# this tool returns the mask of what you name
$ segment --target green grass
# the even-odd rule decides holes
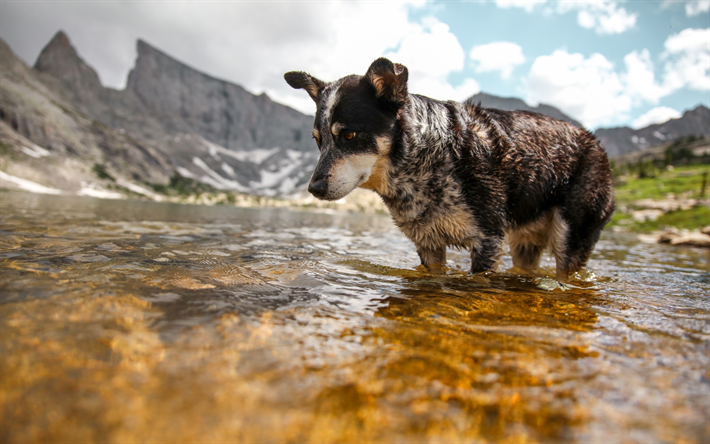
[[[115,182],[115,178],[109,174],[106,170],[106,169],[105,165],[97,163],[93,165],[92,170],[96,175],[99,179],[108,180]]]
[[[0,156],[4,156],[10,154],[12,151],[11,147],[1,141],[0,142]]]
[[[689,198],[699,198],[703,180],[703,173],[707,173],[707,181],[705,193],[706,197],[710,194],[710,166],[685,166],[675,168],[674,171],[658,170],[655,177],[639,178],[635,176],[618,178],[615,188],[615,196],[618,204],[627,204],[639,199],[663,199],[671,193],[678,197],[682,195]]]
[[[633,220],[631,215],[617,210],[608,226],[619,226],[633,232],[646,233],[662,230],[671,227],[682,229],[694,230],[710,225],[710,208],[703,206],[697,206],[687,210],[681,210],[669,212],[660,216],[655,220],[649,220],[641,222]]]
[[[699,206],[686,210],[682,210],[666,213],[662,215],[654,221],[647,221],[640,224],[639,228],[644,231],[655,231],[664,227],[675,227],[681,229],[695,229],[704,227],[710,225],[710,209],[706,206]]]
[[[175,172],[167,184],[149,184],[155,192],[167,195],[178,195],[182,196],[195,195],[199,196],[204,193],[217,193],[221,191],[209,185],[183,176],[176,172]]]
[[[622,210],[632,210],[637,208],[635,202],[642,199],[666,199],[669,194],[679,197],[699,199],[701,195],[704,173],[706,178],[705,193],[705,199],[710,195],[710,167],[705,165],[675,167],[674,171],[658,170],[653,171],[654,177],[640,178],[636,175],[617,178],[615,193],[617,208],[609,226],[618,226],[634,232],[649,232],[671,227],[682,229],[697,229],[710,225],[710,208],[704,205],[700,205],[690,209],[669,212],[659,216],[656,220],[639,222],[634,220],[630,213]]]

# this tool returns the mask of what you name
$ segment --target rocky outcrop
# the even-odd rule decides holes
[[[138,56],[135,67],[129,74],[127,89],[136,95],[149,110],[174,131],[189,131],[198,134],[211,142],[230,150],[246,150],[277,147],[302,151],[312,151],[314,147],[310,137],[312,118],[270,100],[265,94],[253,95],[240,86],[208,76],[172,58],[139,39],[137,46]]]
[[[710,226],[699,230],[690,231],[686,230],[667,230],[647,235],[640,235],[638,236],[641,241],[652,243],[661,243],[676,246],[681,246],[701,248],[710,248]]]
[[[88,100],[95,98],[102,98],[104,89],[95,70],[81,59],[64,32],[59,31],[41,52],[34,66],[37,71],[46,73],[63,82],[67,87],[67,92],[79,99]]]
[[[627,127],[605,128],[598,129],[595,133],[611,158],[647,148],[666,144],[681,137],[694,136],[710,136],[710,109],[700,104],[695,109],[687,111],[679,119],[673,119],[661,124],[656,124],[637,130]]]

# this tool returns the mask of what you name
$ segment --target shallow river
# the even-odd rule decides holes
[[[446,274],[431,275],[420,269],[414,248],[385,217],[267,209],[244,209],[101,200],[1,192],[0,199],[0,441],[5,442],[438,442],[708,442],[710,438],[710,257],[707,251],[638,243],[633,237],[605,232],[586,271],[562,287],[553,280],[554,263],[546,257],[542,276],[507,273],[469,276],[467,254],[451,250]]]

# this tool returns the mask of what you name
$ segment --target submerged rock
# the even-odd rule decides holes
[[[649,235],[639,235],[638,239],[644,242],[655,243],[661,243],[680,246],[687,246],[703,248],[710,248],[710,226],[702,229],[693,231],[667,230],[661,232],[657,232]]]

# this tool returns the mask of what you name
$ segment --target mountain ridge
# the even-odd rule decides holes
[[[265,94],[254,95],[241,86],[209,75],[187,65],[141,39],[136,42],[138,54],[123,91],[102,86],[99,75],[78,53],[65,33],[60,30],[42,49],[32,69],[18,58],[0,38],[0,94],[0,170],[8,165],[19,174],[34,178],[45,185],[77,190],[97,179],[94,169],[98,164],[113,176],[137,184],[166,183],[176,172],[185,177],[209,184],[216,188],[269,196],[286,196],[304,192],[319,153],[310,138],[313,118],[272,100]],[[710,130],[710,110],[701,106],[685,113],[682,118],[636,130],[626,127],[601,129],[595,132],[611,157],[676,137],[707,134]],[[469,98],[467,102],[508,110],[519,109],[542,113],[581,126],[577,121],[551,105],[530,106],[520,99],[480,93]],[[50,167],[41,162],[62,165],[55,179]],[[30,153],[46,152],[50,154],[35,159]]]
[[[126,88],[120,91],[102,87],[95,72],[76,52],[64,32],[59,32],[42,50],[35,65],[37,71],[59,79],[64,85],[64,93],[78,110],[101,123],[145,142],[163,153],[181,175],[208,183],[216,188],[269,195],[288,194],[307,183],[309,171],[317,159],[309,138],[312,118],[271,100],[268,96],[251,94],[239,85],[221,80],[198,71],[173,58],[142,40],[137,41],[138,58],[129,76]],[[286,182],[273,181],[274,174]],[[271,155],[264,158],[264,149]]]
[[[599,139],[606,150],[610,158],[616,157],[636,151],[659,146],[682,137],[695,136],[710,136],[710,109],[699,103],[695,108],[685,111],[680,118],[672,119],[662,123],[654,124],[638,129],[633,129],[627,126],[597,129],[594,133]]]

